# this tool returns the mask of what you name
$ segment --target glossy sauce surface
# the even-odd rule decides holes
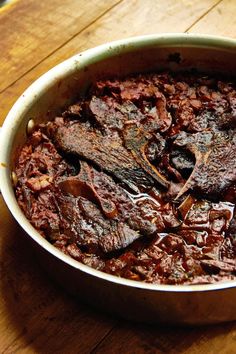
[[[19,154],[16,170],[18,180],[16,195],[20,206],[35,228],[56,247],[72,257],[92,267],[121,277],[155,283],[180,284],[197,284],[236,279],[235,203],[236,199],[236,138],[235,134],[236,118],[236,96],[235,83],[225,81],[221,78],[192,74],[158,73],[160,74],[140,75],[122,80],[115,79],[96,82],[90,89],[86,97],[81,98],[53,121],[36,128]]]

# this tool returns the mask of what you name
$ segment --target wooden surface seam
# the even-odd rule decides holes
[[[0,197],[0,354],[11,354],[38,354],[117,353],[149,353],[211,354],[215,353],[230,354],[236,352],[236,323],[231,323],[195,328],[172,328],[129,323],[96,311],[68,294],[50,279],[34,260],[31,245],[21,229],[12,217],[2,199]],[[14,102],[33,81],[58,63],[79,52],[109,41],[138,35],[168,32],[189,32],[222,35],[236,38],[236,0],[145,0],[100,0],[96,1],[76,0],[42,0],[38,2],[33,0],[17,0],[0,10],[1,52],[0,79],[0,124],[2,124],[7,113]]]
[[[190,28],[187,28],[185,32],[186,32],[190,31],[193,27],[205,17],[216,7],[224,0],[220,0],[210,8],[205,11],[196,21],[191,24],[192,25],[188,27]]]

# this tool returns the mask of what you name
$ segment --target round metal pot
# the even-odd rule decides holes
[[[53,68],[30,86],[17,101],[9,113],[1,129],[0,150],[0,186],[3,197],[10,211],[21,226],[34,242],[44,268],[66,288],[87,302],[101,309],[120,316],[137,321],[194,324],[214,323],[236,319],[236,281],[222,282],[216,284],[198,285],[156,285],[124,279],[98,271],[78,262],[61,252],[40,236],[25,217],[17,204],[11,179],[11,171],[14,171],[14,159],[17,151],[27,139],[26,129],[28,121],[33,118],[36,123],[46,121],[52,118],[61,111],[77,97],[79,93],[84,93],[92,81],[110,76],[116,76],[120,77],[128,74],[155,71],[162,69],[181,70],[196,70],[213,73],[218,72],[233,76],[236,71],[236,41],[228,38],[187,34],[164,34],[132,38],[110,43],[88,50],[69,59]]]

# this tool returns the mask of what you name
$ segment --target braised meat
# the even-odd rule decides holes
[[[180,284],[203,284],[236,279],[236,140],[235,136],[236,122],[236,84],[221,78],[205,76],[199,74],[162,72],[135,76],[122,79],[111,79],[95,82],[84,96],[80,98],[52,121],[36,127],[21,150],[16,160],[16,173],[18,180],[15,191],[18,202],[26,216],[41,235],[64,253],[89,266],[121,277],[153,283]]]
[[[154,183],[152,178],[144,172],[141,166],[137,164],[128,150],[124,148],[121,140],[118,135],[113,134],[113,136],[108,135],[104,136],[101,132],[90,129],[85,126],[77,123],[67,126],[59,127],[55,133],[55,138],[56,146],[66,153],[73,153],[94,163],[101,169],[109,173],[124,183],[136,192],[138,192],[143,189],[147,190],[151,189]]]
[[[146,150],[148,145],[152,139],[152,135],[151,135],[145,131],[145,125],[144,129],[139,127],[135,124],[126,125],[123,131],[123,135],[125,147],[131,152],[135,160],[143,169],[149,175],[160,184],[165,187],[168,187],[168,182],[164,176],[162,176],[160,172],[149,162],[146,154]]]
[[[174,142],[176,146],[184,147],[195,155],[195,165],[189,178],[179,193],[178,197],[189,189],[193,189],[197,192],[205,196],[211,196],[216,198],[236,181],[236,159],[234,158],[236,155],[236,137],[233,130],[227,132],[209,131],[193,134],[189,134],[185,132],[181,132]]]

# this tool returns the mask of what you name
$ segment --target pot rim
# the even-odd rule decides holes
[[[39,245],[45,250],[68,265],[74,268],[105,281],[112,282],[117,284],[139,289],[145,289],[151,291],[174,292],[202,292],[227,289],[236,287],[236,281],[219,282],[212,284],[182,285],[151,284],[143,282],[126,279],[97,270],[83,264],[60,251],[41,236],[26,218],[17,203],[11,182],[8,164],[10,156],[10,150],[18,127],[24,114],[33,101],[51,86],[77,70],[81,70],[94,62],[99,61],[111,56],[141,48],[152,47],[169,47],[178,45],[182,47],[191,47],[214,48],[226,51],[234,51],[236,54],[236,40],[227,37],[219,36],[197,34],[181,33],[163,33],[149,35],[132,37],[103,44],[87,50],[73,56],[54,67],[44,74],[28,87],[15,103],[8,114],[1,129],[0,150],[0,190],[8,208],[14,217],[27,234]]]

